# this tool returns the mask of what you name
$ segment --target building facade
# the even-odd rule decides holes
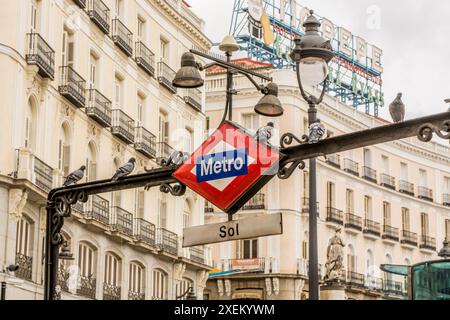
[[[449,208],[450,176],[450,148],[438,143],[422,143],[416,137],[318,158],[318,240],[320,279],[324,276],[328,242],[339,228],[345,245],[346,293],[347,299],[402,299],[406,298],[407,286],[404,278],[385,274],[378,268],[385,263],[410,265],[435,258],[445,238],[450,239],[450,212]],[[284,234],[276,236],[212,245],[215,270],[207,282],[207,294],[212,299],[308,299],[308,236],[309,188],[308,165],[305,170],[296,172],[286,181],[275,178],[236,215],[235,220],[282,212]],[[240,62],[245,66],[256,69],[273,77],[273,81],[279,85],[279,96],[285,111],[282,117],[274,119],[265,118],[256,114],[253,109],[262,96],[245,77],[236,76],[234,84],[238,94],[233,96],[233,120],[253,132],[273,120],[278,134],[271,139],[271,143],[278,146],[280,136],[288,131],[299,137],[308,131],[307,104],[301,97],[294,72],[290,70],[274,70],[265,64],[244,59]],[[318,117],[327,128],[330,136],[339,135],[387,124],[385,120],[360,112],[327,95],[318,107]],[[210,130],[216,128],[222,117],[225,100],[226,77],[221,70],[215,69],[208,74],[206,83],[207,91],[206,105],[207,123]],[[205,213],[205,223],[225,222],[228,217],[206,202]],[[319,94],[315,88],[306,88],[309,92]]]
[[[46,200],[49,189],[61,186],[65,176],[85,164],[86,170],[82,182],[111,178],[119,166],[132,157],[136,158],[135,174],[157,166],[160,159],[168,156],[175,149],[189,152],[202,141],[205,119],[203,112],[204,93],[200,90],[178,90],[171,85],[182,54],[193,46],[208,50],[212,42],[203,34],[204,22],[193,13],[186,2],[179,0],[9,0],[1,6],[0,67],[5,80],[0,88],[3,136],[0,146],[0,241],[1,281],[7,282],[6,299],[42,299],[46,218]],[[183,227],[204,224],[204,201],[189,191],[184,197],[177,198],[163,194],[157,189],[137,189],[91,196],[86,204],[77,204],[63,227],[64,240],[75,260],[60,260],[58,280],[63,299],[175,299],[191,287],[201,300],[211,262],[207,246],[182,250],[180,240]],[[11,275],[2,268],[13,263],[20,267]]]

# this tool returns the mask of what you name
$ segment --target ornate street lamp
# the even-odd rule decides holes
[[[224,114],[222,120],[226,120],[227,114],[229,120],[232,120],[232,95],[238,93],[233,88],[233,74],[241,74],[247,77],[257,90],[264,94],[264,96],[255,107],[255,112],[264,116],[271,117],[277,117],[283,115],[283,109],[278,98],[278,87],[275,83],[270,83],[266,86],[258,84],[252,77],[252,75],[267,81],[272,81],[272,78],[260,74],[231,63],[231,57],[234,52],[239,50],[239,46],[236,41],[232,36],[228,35],[223,40],[218,48],[226,54],[226,61],[197,50],[192,49],[188,52],[183,54],[181,60],[181,67],[172,82],[173,86],[180,88],[197,88],[203,86],[204,81],[201,77],[200,72],[214,66],[220,66],[227,69],[227,87],[226,91],[227,95]],[[195,61],[194,55],[198,55],[213,61],[212,63],[203,66]]]
[[[317,143],[322,137],[310,139],[313,134],[318,135],[314,132],[318,127],[322,126],[317,118],[317,111],[316,106],[322,102],[326,89],[326,82],[328,74],[328,64],[334,56],[333,50],[329,41],[320,36],[319,31],[321,24],[313,14],[311,9],[310,15],[303,24],[305,28],[305,35],[301,37],[295,37],[295,46],[291,54],[291,58],[295,62],[296,66],[297,79],[302,96],[309,105],[308,114],[309,134],[303,138],[305,143]],[[316,159],[312,157],[309,161],[309,250],[310,254],[309,265],[309,296],[310,300],[319,300],[319,293],[317,231],[317,214],[316,173]],[[322,84],[322,92],[318,98],[305,92],[303,85],[313,86]]]

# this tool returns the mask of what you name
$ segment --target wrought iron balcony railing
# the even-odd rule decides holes
[[[426,187],[420,186],[418,188],[418,198],[428,201],[433,202],[434,198],[433,197],[433,190],[430,189]]]
[[[305,259],[298,259],[297,262],[297,274],[301,275],[305,277],[309,277],[309,260]],[[323,271],[323,265],[319,263],[318,268],[319,279],[322,279],[323,275],[322,269]]]
[[[388,295],[401,296],[403,295],[403,286],[402,282],[395,281],[387,279],[386,278],[383,282],[383,292]]]
[[[201,112],[202,110],[202,91],[197,88],[193,88],[195,89],[186,89],[185,92],[184,98],[185,102],[196,110]]]
[[[111,125],[112,118],[111,101],[109,100],[96,89],[89,89],[89,100],[88,104],[86,108],[86,114],[104,127],[110,127]]]
[[[362,218],[358,216],[351,213],[346,213],[345,226],[347,228],[356,229],[354,230],[362,231]]]
[[[369,234],[380,237],[379,236],[381,235],[381,227],[380,223],[367,219],[365,219],[364,228],[363,232],[367,234]]]
[[[363,167],[362,168],[363,174],[362,178],[371,182],[377,183],[377,171],[369,167],[365,166]]]
[[[27,63],[31,65],[35,65],[39,68],[38,73],[44,78],[48,78],[54,80],[55,54],[55,52],[41,36],[37,33],[31,33],[27,34],[28,42],[28,52],[26,55],[26,59]]]
[[[91,195],[89,198],[87,203],[85,207],[85,215],[87,219],[92,219],[103,224],[108,225],[110,224],[110,212],[109,201],[97,195]]]
[[[418,238],[417,234],[406,230],[403,230],[402,233],[401,243],[404,244],[408,244],[413,246],[417,246],[418,244]]]
[[[194,261],[198,263],[205,264],[205,251],[203,246],[200,246],[196,247],[191,247],[189,248],[190,256],[190,260]]]
[[[138,241],[140,241],[148,245],[153,246],[155,245],[156,234],[156,230],[155,225],[143,219],[139,218],[135,218],[135,221],[133,226],[134,228],[134,235]]]
[[[214,212],[214,208],[212,204],[210,202],[206,201],[205,202],[205,208],[204,212],[207,213],[212,213]]]
[[[61,288],[63,291],[68,292],[69,292],[68,283],[69,277],[70,275],[66,268],[60,265],[59,269],[58,267],[57,283]]]
[[[178,255],[178,238],[177,234],[163,228],[158,228],[157,231],[157,247],[161,250],[169,253],[173,255]]]
[[[249,200],[242,208],[242,210],[261,210],[265,209],[265,194],[263,193],[258,193]]]
[[[32,281],[32,272],[33,258],[19,253],[16,253],[15,260],[15,264],[19,267],[17,271],[15,271],[15,276],[24,280],[31,281]]]
[[[174,79],[176,72],[168,66],[165,62],[162,61],[158,63],[158,80],[161,85],[162,85],[172,93],[176,93],[177,92],[177,88],[173,86],[172,81]]]
[[[87,13],[91,19],[105,34],[109,34],[110,26],[110,11],[106,4],[101,0],[89,0]]]
[[[136,292],[130,291],[128,293],[128,299],[131,300],[145,300],[145,293],[140,292]]]
[[[365,284],[365,278],[363,274],[357,273],[352,271],[348,271],[347,274],[347,285],[348,285],[353,287],[364,288]]]
[[[383,239],[387,239],[395,241],[399,241],[399,229],[397,228],[392,227],[388,225],[384,225],[383,228],[383,233],[382,237]]]
[[[119,207],[115,206],[114,206],[112,207],[111,208],[111,226],[113,230],[129,236],[132,236],[133,232],[133,215],[129,212]]]
[[[303,198],[301,199],[302,203],[302,213],[304,214],[308,214],[309,212],[309,198]],[[319,206],[319,202],[317,202],[316,205],[317,211],[318,216],[319,214],[319,210],[320,210]]]
[[[367,275],[365,281],[365,287],[370,290],[375,291],[382,291],[383,287],[383,280],[380,278],[369,275]]]
[[[113,26],[112,35],[112,39],[115,44],[128,56],[131,57],[133,54],[133,50],[132,46],[133,42],[133,35],[131,31],[118,19],[114,19],[112,22],[112,28]]]
[[[160,160],[169,158],[175,151],[168,143],[164,142],[159,142],[158,141],[156,151],[157,149],[157,162],[159,163]]]
[[[344,225],[344,220],[343,213],[342,211],[335,208],[329,207],[327,207],[327,216],[326,221],[329,222],[335,223],[339,225]]]
[[[155,73],[155,56],[153,52],[141,42],[136,42],[135,59],[136,63],[148,74],[153,77]]]
[[[121,287],[119,286],[114,285],[106,283],[104,283],[103,286],[103,300],[120,300],[121,298]]]
[[[422,249],[427,249],[433,251],[437,250],[436,249],[436,240],[435,238],[424,235],[421,236],[421,241],[419,247]]]
[[[416,195],[414,193],[414,184],[411,183],[403,180],[400,180],[399,183],[399,192],[407,194],[412,196]]]
[[[38,158],[36,156],[34,159],[34,165],[35,183],[37,186],[46,192],[48,192],[52,189],[53,185],[53,179],[52,175],[53,173],[53,169],[48,165]]]
[[[395,184],[395,177],[391,176],[387,174],[381,174],[380,177],[381,181],[381,185],[390,189],[394,190],[396,189]]]
[[[443,197],[443,205],[446,206],[450,206],[450,194],[443,194],[442,199]]]
[[[339,169],[341,168],[341,160],[340,155],[334,154],[327,156],[326,160],[328,164]]]
[[[134,148],[138,151],[139,151],[148,157],[152,158],[156,158],[156,136],[151,133],[143,127],[141,125],[140,127],[136,127],[136,132]]]
[[[58,89],[61,95],[62,95],[72,103],[76,106],[81,108],[85,106],[86,99],[85,94],[85,87],[86,81],[70,66],[61,66],[60,69],[61,81]]]
[[[356,162],[350,159],[344,159],[344,171],[345,171],[356,176],[359,176],[359,164]]]
[[[75,3],[82,9],[86,8],[86,0],[74,0]]]
[[[77,294],[91,299],[95,299],[96,297],[96,278],[89,276],[90,277],[83,276],[79,276],[79,282],[80,286],[77,290]]]
[[[112,109],[112,121],[111,130],[112,134],[116,136],[128,144],[133,144],[135,140],[135,121],[123,111],[119,109]]]

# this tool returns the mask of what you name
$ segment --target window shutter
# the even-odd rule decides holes
[[[63,146],[63,167],[64,175],[67,176],[70,172],[70,146]]]

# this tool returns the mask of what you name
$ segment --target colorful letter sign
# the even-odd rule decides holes
[[[276,172],[280,156],[277,150],[265,144],[260,143],[243,128],[232,122],[224,121],[216,132],[209,137],[173,175],[178,180],[225,212],[230,213],[235,213],[271,179]]]

